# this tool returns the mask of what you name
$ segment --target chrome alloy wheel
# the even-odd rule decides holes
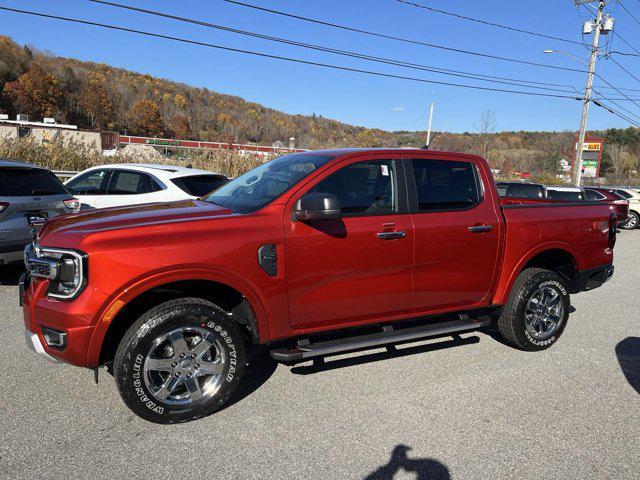
[[[223,374],[227,360],[227,356],[221,342],[208,330],[196,327],[181,327],[173,330],[157,338],[153,343],[145,359],[143,367],[145,384],[148,390],[160,401],[170,404],[189,404],[214,395],[218,391],[223,380]]]
[[[552,336],[558,329],[564,320],[564,307],[561,294],[556,287],[548,286],[541,286],[529,299],[525,312],[525,322],[528,333],[536,340],[545,340]]]
[[[630,229],[635,229],[638,225],[638,218],[636,214],[630,213],[629,213],[627,222],[624,226],[625,228]]]

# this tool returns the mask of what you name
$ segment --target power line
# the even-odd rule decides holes
[[[640,82],[640,78],[639,77],[635,75],[622,65],[615,60],[614,58],[610,58],[611,62],[612,61],[620,68],[637,81]]]
[[[620,1],[618,1],[618,4],[626,11],[628,15],[640,25],[640,20],[633,15],[630,10],[628,10],[626,6]]]
[[[1,10],[75,23],[105,28],[113,30],[122,31],[189,44],[203,46],[220,50],[235,52],[265,58],[280,60],[296,63],[364,74],[375,76],[412,81],[416,82],[449,86],[479,90],[551,98],[563,98],[581,100],[583,99],[574,95],[565,95],[505,89],[439,81],[421,78],[398,75],[318,62],[236,48],[188,39],[145,31],[114,25],[29,11],[0,6]]]
[[[472,72],[448,69],[387,58],[327,47],[320,45],[307,43],[246,31],[191,18],[183,17],[157,11],[140,8],[104,0],[87,0],[91,2],[152,15],[211,28],[261,39],[344,56],[352,58],[356,58],[374,62],[392,65],[446,75],[472,79],[482,81],[550,91],[556,91],[566,93],[574,93],[576,90],[574,86],[565,84],[557,84],[479,74]],[[545,87],[535,85],[546,85],[554,87],[566,87],[572,90]]]
[[[489,21],[463,15],[436,8],[406,0],[396,0],[400,3],[429,11],[446,15],[461,19],[504,29],[516,32],[558,41],[580,45],[584,45],[582,42],[568,39],[546,34],[539,33]]]
[[[615,101],[614,99],[609,98],[605,96],[600,92],[595,89],[593,89],[594,92],[602,98],[606,100],[607,100],[615,105],[619,108],[623,110],[628,114],[640,120],[640,116],[629,110]]]
[[[637,127],[640,127],[640,124],[634,121],[622,114],[618,112],[609,106],[599,101],[593,99],[593,103],[597,106],[606,110],[612,114],[624,120]]]
[[[223,0],[225,2],[257,10],[308,22],[362,34],[401,42],[465,54],[505,61],[552,69],[583,73],[587,73],[584,70],[566,67],[561,67],[553,65],[534,62],[499,56],[473,51],[455,48],[391,35],[384,34],[329,22],[321,20],[297,15],[281,11],[258,6],[234,0]]]

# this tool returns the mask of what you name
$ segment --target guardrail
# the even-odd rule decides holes
[[[77,174],[79,172],[73,171],[53,171],[54,174],[63,182],[64,182]]]

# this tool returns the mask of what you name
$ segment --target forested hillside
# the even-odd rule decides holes
[[[52,56],[17,44],[8,37],[0,35],[0,112],[9,114],[26,113],[32,118],[55,117],[58,122],[68,122],[86,128],[114,130],[136,135],[266,144],[296,138],[296,146],[312,149],[348,146],[389,147],[422,146],[427,138],[425,132],[390,132],[350,125],[317,116],[291,115],[228,95],[105,65]],[[558,174],[560,158],[569,159],[575,136],[574,132],[493,132],[500,114],[489,112],[478,121],[477,132],[457,134],[436,132],[431,148],[483,154],[489,159],[493,167],[507,171],[531,171],[539,175]],[[591,133],[605,136],[608,144],[605,153],[604,172],[617,176],[636,176],[640,168],[640,129],[630,129]]]

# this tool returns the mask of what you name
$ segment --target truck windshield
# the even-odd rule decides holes
[[[293,154],[274,159],[251,170],[230,182],[203,198],[203,200],[228,208],[237,213],[245,214],[253,212],[265,206],[315,170],[322,166],[335,157],[329,155]]]

